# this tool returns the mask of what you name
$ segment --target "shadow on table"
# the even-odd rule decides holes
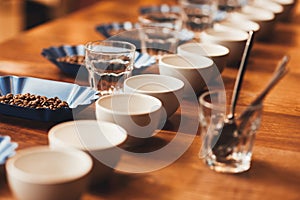
[[[58,123],[56,122],[47,122],[31,120],[16,117],[8,116],[0,114],[0,122],[2,123],[11,124],[15,126],[21,127],[25,127],[29,129],[34,129],[43,130],[41,131],[47,130],[56,124]]]
[[[89,191],[92,195],[100,196],[104,198],[113,196],[122,199],[143,199],[147,196],[153,196],[153,192],[158,191],[170,191],[171,187],[164,185],[158,184],[146,174],[132,174],[118,173],[114,173],[111,179],[96,187],[90,188]],[[164,199],[165,192],[159,192],[154,195],[158,199]],[[133,191],[128,188],[142,188],[142,190],[137,191]]]
[[[285,187],[285,188],[289,188],[290,190],[299,191],[300,177],[300,175],[297,170],[297,172],[290,171],[290,170],[281,166],[276,165],[272,165],[269,163],[265,162],[261,160],[257,160],[253,159],[252,162],[250,170],[244,173],[240,174],[233,175],[243,179],[247,179],[252,182],[259,182],[268,184],[269,181],[270,185],[279,184]]]

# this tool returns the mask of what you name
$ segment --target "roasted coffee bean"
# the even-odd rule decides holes
[[[9,99],[13,98],[13,94],[10,93],[5,96],[6,99]]]
[[[78,65],[84,64],[84,60],[85,58],[84,56],[76,55],[72,55],[74,56],[69,56],[61,57],[56,60],[59,62],[65,62],[73,64],[80,64]]]
[[[72,64],[76,64],[83,65],[85,60],[85,56],[79,55],[71,55],[73,56],[68,56],[57,58],[58,63],[59,62],[63,62]],[[127,56],[124,55],[117,58],[123,61],[123,63],[128,63],[130,60],[131,59]]]
[[[40,109],[42,108],[54,110],[61,108],[69,108],[69,106],[67,102],[61,100],[57,97],[51,98],[48,99],[47,97],[28,93],[24,94],[18,94],[14,95],[10,93],[5,95],[0,96],[0,103],[19,106],[22,107],[26,107]]]

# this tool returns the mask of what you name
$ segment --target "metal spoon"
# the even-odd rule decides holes
[[[231,101],[230,113],[228,114],[226,119],[225,119],[223,128],[217,142],[212,149],[217,158],[224,158],[231,154],[233,150],[233,148],[238,141],[238,129],[236,124],[234,115],[235,113],[235,109],[236,105],[243,79],[244,73],[245,73],[250,50],[253,43],[253,31],[249,31],[249,36],[246,43],[243,54],[239,69],[235,83]]]
[[[266,96],[270,91],[288,71],[286,67],[287,64],[289,60],[289,58],[286,54],[282,59],[275,71],[274,74],[269,82],[266,86],[261,92],[252,102],[242,113],[239,117],[240,124],[239,125],[239,129],[242,130],[246,124],[249,118],[253,113],[255,111],[251,110],[251,107],[261,104],[264,99]]]
[[[240,122],[238,126],[236,124],[234,120],[234,125],[230,126],[225,123],[220,137],[222,140],[222,143],[219,143],[218,151],[215,151],[219,154],[214,154],[219,156],[218,159],[219,160],[230,162],[230,160],[226,160],[226,157],[232,153],[233,149],[238,143],[241,137],[241,134],[240,134],[246,125],[249,119],[254,112],[251,108],[253,106],[261,104],[263,100],[270,91],[281,79],[287,72],[287,70],[286,66],[289,60],[289,56],[284,56],[275,71],[274,74],[269,82],[259,95],[252,102],[242,113],[239,117],[238,119]],[[225,136],[222,138],[222,135],[223,133]]]

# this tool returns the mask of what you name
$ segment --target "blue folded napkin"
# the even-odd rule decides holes
[[[15,150],[18,146],[18,144],[14,142],[11,142],[11,138],[8,136],[0,136],[0,165],[4,164],[7,159],[15,154]]]

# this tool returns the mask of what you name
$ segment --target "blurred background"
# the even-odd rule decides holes
[[[0,0],[0,42],[10,38],[19,33],[20,31],[27,30],[48,21],[80,9],[81,9],[101,0]]]

